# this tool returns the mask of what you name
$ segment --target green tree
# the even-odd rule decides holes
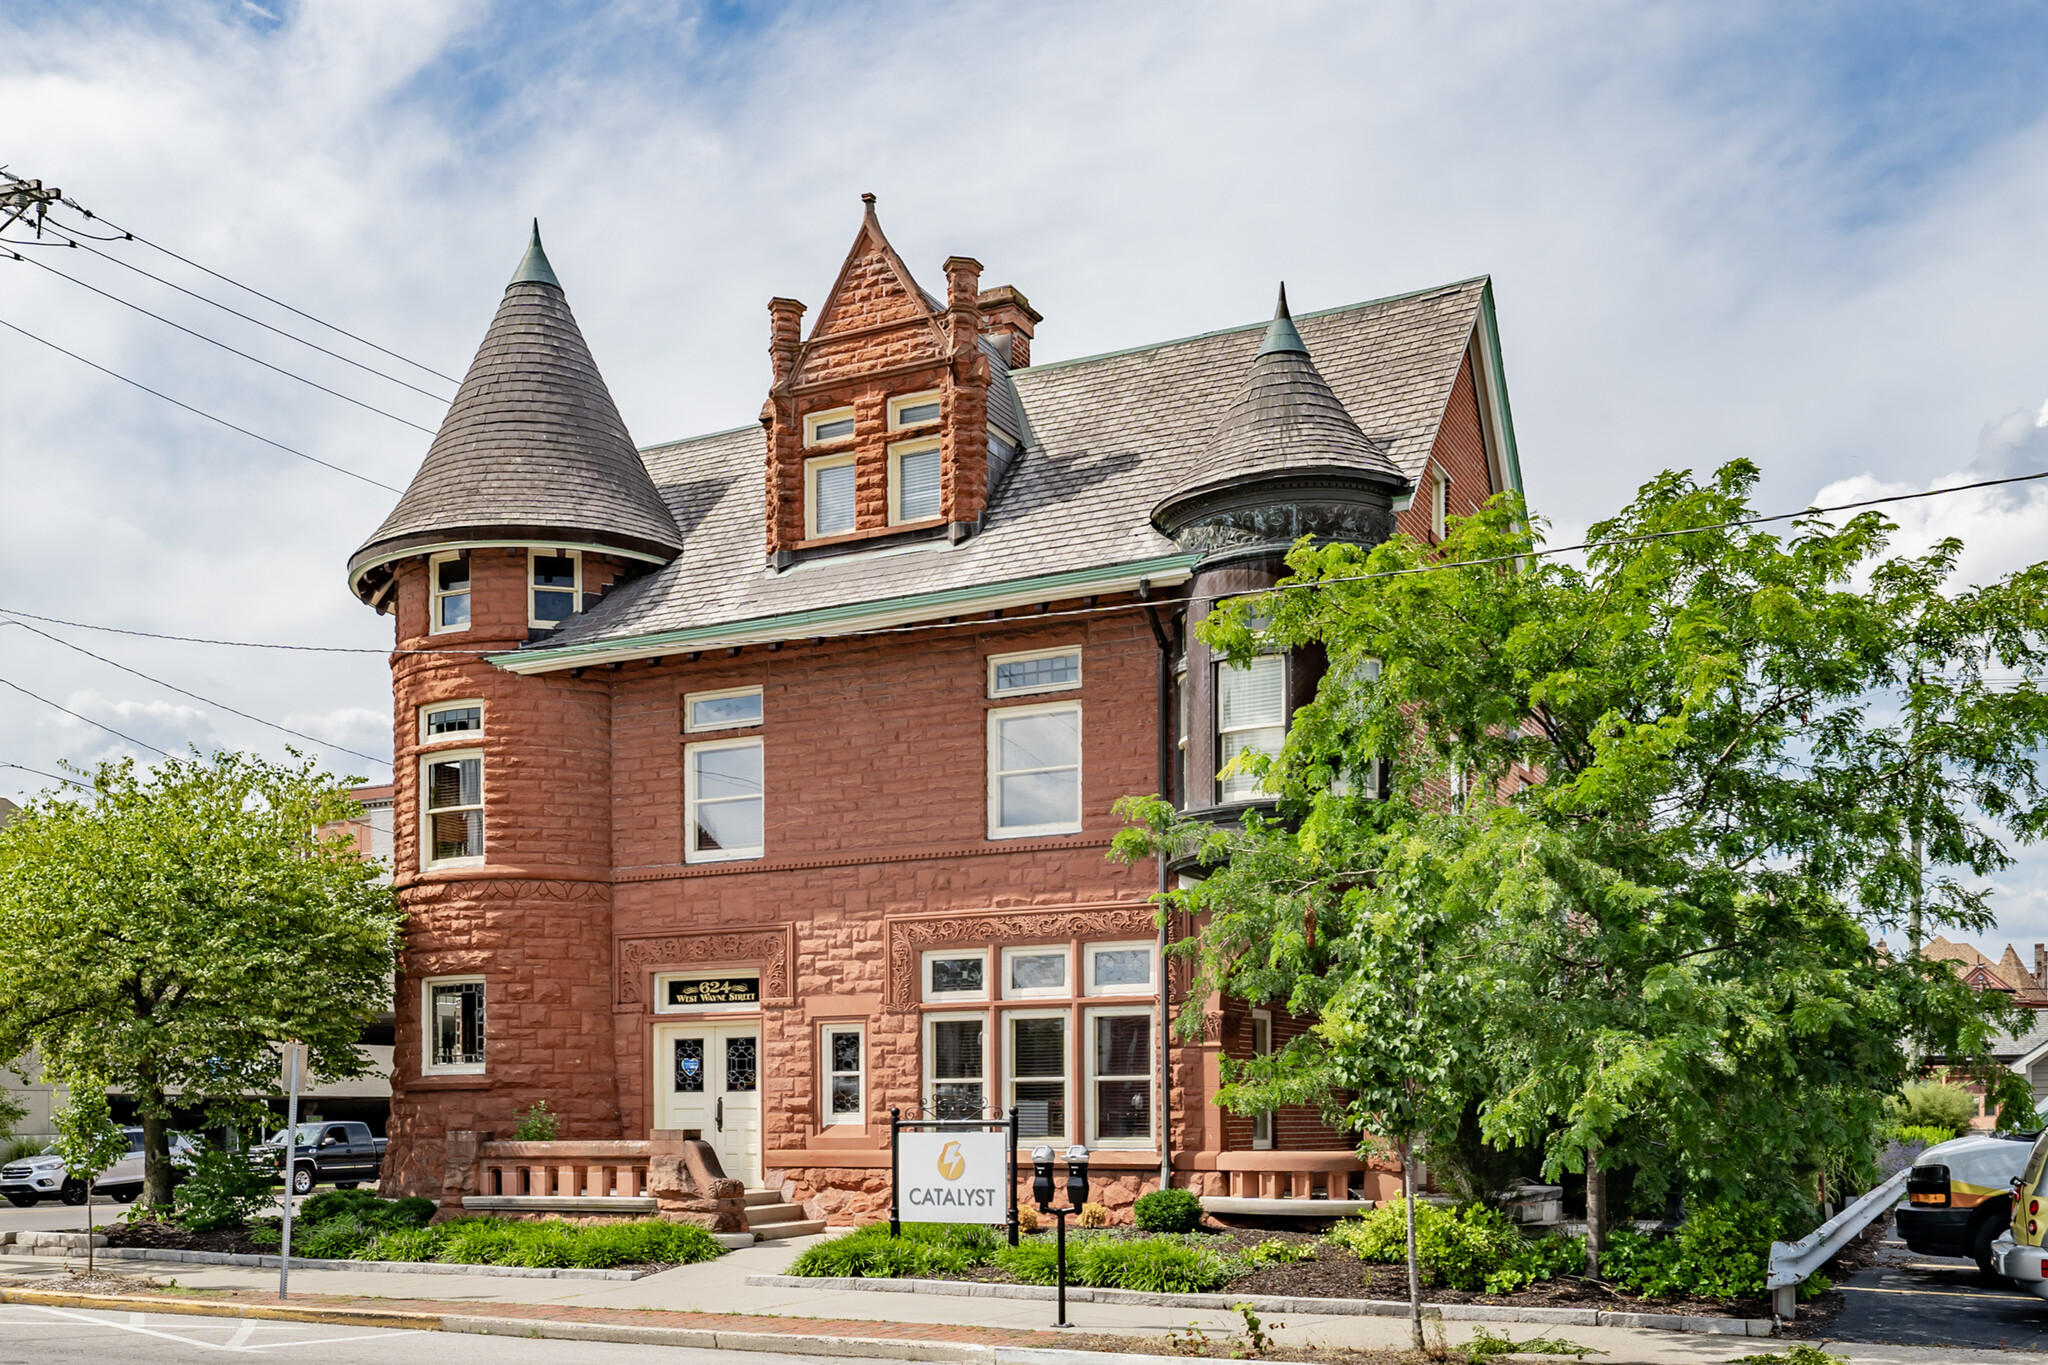
[[[1765,1199],[1810,1218],[1813,1175],[1824,1169],[1864,1179],[1889,1098],[1930,1054],[2002,1083],[1987,1045],[2008,1007],[1969,992],[1945,965],[1887,955],[1871,932],[1989,925],[1984,894],[1966,884],[2009,863],[2008,840],[2039,838],[2048,820],[2039,756],[2048,731],[2042,639],[2048,620],[2048,565],[1974,591],[1953,590],[1954,541],[1919,557],[1883,559],[1889,524],[1869,513],[1835,526],[1807,517],[1784,539],[1749,521],[1754,468],[1737,462],[1705,481],[1666,473],[1593,533],[1584,568],[1537,556],[1537,530],[1512,496],[1455,525],[1442,547],[1397,538],[1374,548],[1298,545],[1286,589],[1222,606],[1201,629],[1227,658],[1320,643],[1332,667],[1277,758],[1250,760],[1279,800],[1279,818],[1220,833],[1186,827],[1158,802],[1129,802],[1125,856],[1200,840],[1215,870],[1173,905],[1200,918],[1198,986],[1317,1014],[1320,1024],[1274,1060],[1236,1069],[1223,1102],[1246,1111],[1309,1096],[1370,1131],[1418,1130],[1448,1147],[1469,1104],[1489,1143],[1540,1148],[1545,1173],[1586,1172],[1594,1271],[1607,1218],[1604,1173],[1620,1165],[1709,1194]],[[1430,1096],[1402,1111],[1374,1076]],[[1375,763],[1391,765],[1391,799],[1369,799]],[[1438,998],[1411,1015],[1420,982]]]
[[[128,1152],[128,1137],[113,1121],[104,1085],[96,1077],[76,1077],[70,1084],[67,1101],[52,1117],[58,1134],[53,1149],[64,1159],[67,1178],[79,1179],[86,1187],[86,1225],[89,1274],[94,1261],[92,1237],[91,1198],[98,1176]]]
[[[320,827],[358,812],[344,785],[294,753],[287,764],[225,750],[207,758],[170,759],[143,773],[127,759],[92,771],[90,798],[45,796],[20,811],[0,836],[0,1058],[37,1051],[48,1074],[69,1080],[83,1075],[134,1098],[145,1132],[145,1204],[164,1209],[171,1203],[168,1125],[174,1101],[211,1103],[224,1115],[277,1085],[272,1039],[299,1038],[310,1046],[312,1068],[333,1079],[364,1075],[371,1060],[354,1045],[363,1025],[389,1006],[389,980],[400,917],[377,872],[349,840],[321,836]]]

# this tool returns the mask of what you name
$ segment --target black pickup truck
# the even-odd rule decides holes
[[[292,1193],[302,1195],[311,1192],[317,1183],[330,1183],[343,1190],[378,1181],[387,1139],[373,1137],[366,1123],[352,1121],[300,1123],[293,1137],[289,1183]],[[281,1130],[252,1153],[260,1167],[281,1174],[286,1134]]]

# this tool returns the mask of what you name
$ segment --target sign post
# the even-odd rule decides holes
[[[913,1221],[1006,1225],[1009,1245],[1017,1245],[1019,1232],[1016,1175],[1017,1110],[1013,1107],[1005,1119],[904,1119],[899,1108],[891,1108],[891,1237],[899,1237],[906,1206]]]
[[[307,1064],[307,1047],[301,1042],[286,1042],[281,1047],[281,1078],[288,1095],[287,1125],[283,1137],[281,1156],[281,1172],[283,1179],[283,1213],[280,1255],[280,1301],[288,1296],[288,1273],[291,1245],[298,1099]]]

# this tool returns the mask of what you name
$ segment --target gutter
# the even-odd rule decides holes
[[[1141,584],[1164,589],[1188,582],[1200,555],[1172,555],[1134,562],[885,599],[561,646],[541,646],[486,657],[489,663],[516,674],[529,675],[658,657],[670,654],[818,637],[855,635],[942,618],[1028,606],[1054,600],[1138,591]]]

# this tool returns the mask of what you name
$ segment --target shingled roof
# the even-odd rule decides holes
[[[1231,411],[1269,327],[1264,322],[1142,348],[1009,371],[1026,445],[992,499],[979,534],[957,544],[939,541],[807,561],[777,573],[764,567],[760,553],[765,463],[761,428],[749,426],[646,449],[642,456],[683,532],[684,549],[674,563],[617,588],[595,609],[570,619],[550,640],[499,660],[516,669],[566,667],[616,648],[677,648],[833,633],[833,622],[856,616],[871,622],[884,605],[907,601],[902,619],[924,619],[952,600],[986,609],[1006,594],[1017,603],[1114,590],[1112,579],[1145,576],[1162,585],[1183,580],[1197,556],[1182,552],[1152,525],[1151,511],[1165,494],[1205,475],[1211,441]],[[1489,281],[1481,278],[1292,319],[1329,391],[1356,433],[1339,448],[1392,477],[1417,478],[1425,465],[1467,348],[1484,319]]]
[[[350,581],[360,595],[371,596],[383,565],[428,546],[480,542],[560,543],[603,548],[658,562],[670,561],[683,547],[676,523],[622,421],[543,251],[536,223],[531,243],[419,470],[389,516],[350,561]]]

